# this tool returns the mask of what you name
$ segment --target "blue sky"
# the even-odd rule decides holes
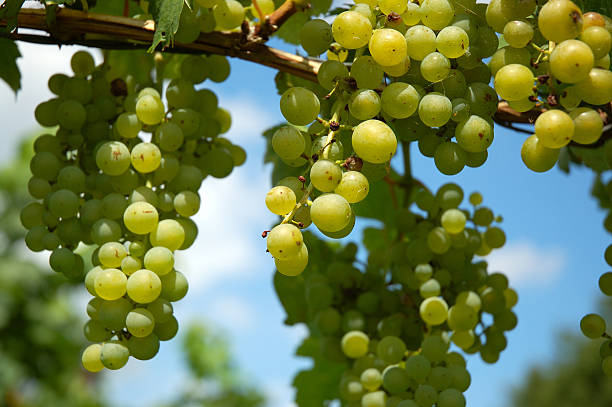
[[[433,189],[448,181],[459,183],[467,194],[478,189],[483,195],[485,204],[504,217],[503,226],[509,239],[506,246],[489,256],[490,268],[506,272],[519,294],[518,327],[508,335],[508,347],[494,366],[483,364],[477,356],[467,358],[473,382],[466,396],[470,407],[503,406],[512,385],[517,384],[529,366],[550,360],[556,356],[555,339],[564,328],[578,331],[579,317],[594,309],[598,296],[597,277],[608,269],[603,260],[603,252],[610,240],[602,225],[604,215],[589,193],[593,175],[587,170],[575,170],[569,176],[556,169],[544,174],[531,173],[520,161],[520,147],[526,136],[497,127],[487,163],[478,169],[467,168],[457,176],[444,176],[436,170],[432,159],[422,157],[414,145],[412,150],[413,174]],[[222,180],[206,179],[201,190],[202,206],[195,219],[201,231],[196,244],[185,253],[178,255],[178,269],[187,273],[191,286],[189,295],[174,307],[180,323],[184,326],[191,320],[208,320],[227,334],[237,363],[249,378],[268,394],[271,406],[291,406],[293,394],[290,384],[295,373],[309,362],[292,356],[296,346],[305,335],[305,328],[283,326],[284,313],[272,288],[273,263],[265,251],[265,241],[259,236],[275,219],[265,208],[264,197],[269,185],[270,168],[263,166],[262,155],[265,146],[261,131],[282,120],[273,80],[275,70],[232,59],[232,76],[223,84],[204,83],[219,95],[220,105],[231,110],[234,124],[227,137],[246,148],[249,155],[247,163]],[[45,84],[50,73],[69,72],[69,57],[78,48],[26,45],[21,47],[24,58],[19,62],[23,73],[24,90],[16,100],[6,85],[0,85],[0,108],[2,112],[5,148],[0,151],[0,159],[9,160],[20,137],[35,126],[32,112],[37,103],[50,97]],[[172,397],[178,388],[187,384],[178,344],[176,340],[163,345],[156,359],[148,362],[130,361],[124,369],[106,375],[107,395],[119,407],[151,406],[152,402]],[[363,223],[359,223],[349,240],[359,240]],[[85,295],[76,300],[84,315]]]

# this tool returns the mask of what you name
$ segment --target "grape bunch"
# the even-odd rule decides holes
[[[299,277],[291,277],[291,300],[279,292],[281,302],[295,301],[296,289],[300,289],[306,308],[304,320],[293,321],[308,323],[310,335],[301,349],[306,349],[306,343],[319,344],[307,354],[317,360],[321,359],[344,366],[338,373],[339,396],[343,404],[367,407],[419,407],[435,405],[439,407],[463,407],[466,403],[463,393],[468,389],[471,380],[463,355],[449,349],[452,343],[466,354],[478,354],[487,363],[495,363],[507,344],[505,332],[513,330],[518,320],[512,309],[518,301],[517,293],[509,286],[507,277],[503,273],[487,271],[487,262],[479,259],[505,244],[505,233],[495,222],[500,220],[490,209],[482,205],[482,197],[478,192],[470,195],[471,210],[459,209],[464,197],[463,191],[455,184],[445,184],[434,194],[425,188],[418,191],[415,202],[418,209],[405,208],[398,211],[395,224],[385,226],[386,230],[370,229],[365,232],[398,237],[370,248],[367,262],[361,271],[355,258],[357,246],[352,243],[340,248],[319,241],[320,258]],[[289,278],[276,273],[275,280],[277,287]],[[306,236],[315,245],[316,239]]]
[[[90,53],[79,51],[70,59],[74,77],[58,74],[50,77],[48,84],[55,97],[38,105],[34,113],[38,123],[49,128],[59,126],[54,134],[43,134],[35,140],[28,191],[36,201],[24,206],[20,220],[28,230],[25,240],[28,249],[37,252],[50,250],[50,267],[72,280],[83,281],[87,290],[93,297],[87,305],[87,313],[91,319],[85,324],[84,333],[87,339],[95,343],[86,348],[81,358],[86,370],[118,369],[125,365],[130,356],[142,360],[151,359],[158,351],[160,342],[176,336],[178,325],[171,304],[187,295],[188,283],[184,275],[174,268],[176,251],[190,248],[198,232],[197,226],[190,218],[198,212],[201,198],[198,191],[205,176],[225,177],[246,159],[245,151],[219,135],[228,131],[232,121],[229,113],[218,105],[216,94],[207,89],[193,87],[208,78],[217,81],[225,79],[229,73],[229,66],[225,58],[192,56],[181,57],[181,77],[168,82],[165,92],[167,109],[160,95],[163,77],[157,77],[158,90],[147,83],[137,83],[133,77],[117,78],[107,62],[97,68]],[[91,269],[84,273],[86,262],[82,256],[91,247]]]

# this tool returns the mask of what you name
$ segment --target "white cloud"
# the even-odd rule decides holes
[[[517,286],[536,285],[546,283],[555,279],[563,270],[567,262],[567,257],[561,248],[545,248],[528,241],[516,241],[508,244],[501,249],[493,251],[486,259],[489,264],[489,271],[500,271],[507,275],[512,285]]]
[[[234,142],[240,144],[260,140],[263,144],[262,134],[264,130],[273,125],[278,121],[272,113],[271,109],[267,109],[257,103],[257,99],[253,98],[253,95],[241,95],[237,97],[227,98],[220,94],[219,97],[219,105],[231,112],[232,118],[232,126],[227,136]]]
[[[213,319],[217,323],[232,329],[233,332],[240,331],[250,330],[257,326],[257,316],[254,307],[244,299],[236,296],[221,296],[214,299],[208,308],[207,317]]]

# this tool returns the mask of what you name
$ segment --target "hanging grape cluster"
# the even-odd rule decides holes
[[[59,126],[55,134],[44,134],[34,141],[35,154],[30,163],[32,177],[28,184],[29,194],[36,199],[22,210],[21,219],[28,232],[24,241],[32,251],[51,251],[49,262],[52,269],[74,280],[84,280],[86,289],[93,297],[87,305],[88,321],[84,328],[85,337],[94,343],[84,350],[82,361],[86,370],[118,369],[125,365],[130,356],[143,360],[152,358],[159,350],[159,342],[174,338],[179,327],[171,304],[187,295],[188,283],[184,275],[174,268],[175,251],[190,248],[199,230],[191,218],[200,208],[199,189],[205,176],[225,177],[246,159],[245,151],[219,135],[231,128],[230,114],[218,106],[217,96],[208,89],[195,90],[194,86],[208,78],[223,81],[229,75],[229,65],[223,57],[185,56],[180,66],[181,78],[171,81],[166,88],[167,108],[159,93],[164,77],[158,77],[158,89],[128,78],[116,78],[105,64],[95,68],[92,55],[79,50],[70,61],[75,77],[55,73],[49,80],[49,89],[57,96],[38,105],[35,111],[36,120],[45,127]],[[95,247],[91,256],[92,269],[84,273],[83,244]]]

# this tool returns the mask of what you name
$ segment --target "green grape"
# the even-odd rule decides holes
[[[300,249],[298,253],[285,259],[274,258],[276,269],[282,274],[286,276],[296,276],[302,273],[306,267],[308,263],[308,251],[306,245],[302,244]]]
[[[323,192],[331,192],[338,186],[343,176],[341,168],[331,160],[321,159],[314,163],[310,171],[310,178],[314,187]]]
[[[495,75],[494,85],[497,92],[501,97],[507,100],[520,100],[530,96],[533,92],[534,80],[533,74],[529,68],[519,64],[510,64],[499,69]]]
[[[196,94],[193,83],[185,79],[174,79],[169,84],[165,93],[169,106],[176,108],[184,108],[188,107],[192,104]]]
[[[86,113],[85,109],[82,104],[74,100],[68,100],[63,102],[58,106],[57,111],[57,119],[59,123],[63,128],[71,130],[79,130],[85,122],[86,118]]]
[[[156,193],[150,188],[146,186],[139,186],[132,191],[129,198],[129,202],[130,204],[138,202],[146,202],[154,206],[158,206],[158,199]]]
[[[223,29],[233,29],[241,25],[245,17],[245,11],[243,6],[237,0],[221,0],[214,5],[213,7],[214,16],[218,26]]]
[[[514,20],[508,22],[504,27],[503,32],[504,38],[509,45],[514,48],[522,48],[526,47],[528,43],[532,40],[534,35],[534,31],[532,25],[528,21],[522,20]]]
[[[604,69],[593,68],[589,73],[588,77],[583,81],[578,83],[576,86],[580,96],[584,101],[590,104],[597,105],[605,104],[612,100],[612,72]]]
[[[65,219],[73,217],[78,213],[79,207],[79,198],[75,193],[67,189],[59,189],[51,194],[48,200],[48,204],[49,210],[54,216]]]
[[[88,371],[93,373],[98,372],[104,369],[104,365],[101,360],[101,356],[102,344],[92,344],[87,347],[83,352],[81,360],[84,368]]]
[[[159,339],[155,334],[151,334],[142,338],[133,336],[128,339],[127,344],[131,356],[139,360],[149,360],[155,356],[159,350]]]
[[[313,202],[310,211],[312,221],[321,231],[330,232],[337,232],[345,228],[351,220],[352,212],[350,205],[346,199],[340,195],[333,193],[328,193],[317,197]]]
[[[392,29],[384,28],[380,29],[374,30],[369,40],[369,50],[374,60],[379,64],[383,66],[389,66],[396,65],[404,61],[407,55],[407,43],[405,38],[399,31]]]
[[[449,250],[451,245],[450,238],[444,229],[445,228],[437,227],[430,230],[427,237],[427,241],[429,249],[433,252],[437,254],[443,254]]]
[[[234,165],[233,157],[230,151],[227,148],[222,147],[218,148],[214,148],[205,154],[202,158],[204,164],[203,169],[215,178],[223,178],[227,176],[232,172]]]
[[[443,54],[436,52],[432,52],[425,57],[422,61],[420,65],[420,70],[421,74],[424,78],[430,82],[439,82],[445,79],[449,75],[450,71],[450,62]]]
[[[171,121],[180,127],[185,137],[189,138],[195,134],[198,130],[200,126],[200,116],[195,110],[182,108],[173,111]],[[220,125],[218,130],[220,131]]]
[[[502,33],[504,27],[507,22],[511,17],[505,13],[502,9],[501,4],[501,0],[491,0],[486,8],[485,19],[486,17],[486,23],[496,31]]]
[[[136,337],[146,337],[152,333],[155,325],[155,320],[151,312],[144,308],[135,308],[129,312],[126,318],[126,326],[129,333]]]
[[[442,93],[449,98],[452,99],[463,97],[465,94],[467,89],[467,85],[465,77],[461,71],[454,69],[450,69],[448,75],[441,81],[434,84],[434,90],[439,93]]]
[[[611,377],[612,377],[612,356],[608,356],[603,359],[602,364],[602,370],[606,376]]]
[[[436,46],[439,52],[448,58],[457,58],[465,54],[469,47],[470,42],[468,34],[461,28],[456,26],[447,26],[438,33],[436,39]]]
[[[371,56],[360,56],[354,60],[350,70],[350,76],[356,80],[357,86],[361,89],[375,89],[379,87],[383,79],[384,73],[382,69],[374,60]]]
[[[442,366],[435,366],[432,370],[427,384],[433,386],[437,391],[441,391],[448,388],[450,385],[451,379],[447,368]]]
[[[165,151],[174,151],[181,147],[183,143],[184,137],[183,133],[180,127],[174,123],[170,122],[167,122],[162,124],[156,129],[155,134],[159,142],[160,148]]]
[[[174,41],[181,43],[190,43],[196,40],[200,33],[200,25],[195,13],[192,13],[189,8],[184,8],[180,15],[178,25],[178,29],[174,36]]]
[[[550,1],[541,8],[538,15],[538,27],[541,33],[547,40],[559,43],[563,41],[577,37],[582,32],[582,14],[580,8],[572,2],[568,0],[557,0],[555,1]]]
[[[161,247],[153,247],[146,252],[144,258],[144,265],[146,269],[154,272],[160,276],[167,274],[173,270],[174,266],[174,257],[172,251],[165,247]]]
[[[572,140],[580,144],[591,144],[596,142],[601,136],[603,129],[603,122],[600,115],[595,110],[584,107],[583,107],[572,110],[569,114],[573,121],[575,130]]]
[[[152,233],[158,225],[158,213],[154,206],[146,202],[134,202],[127,207],[123,215],[123,220],[127,229],[136,234],[143,234]]]
[[[305,88],[299,87],[292,87],[285,91],[281,97],[280,103],[281,111],[287,121],[295,125],[306,125],[315,120],[319,113],[320,107],[320,102],[316,95],[311,91]]]
[[[542,145],[548,148],[557,149],[568,144],[574,135],[575,126],[571,117],[566,113],[560,110],[549,110],[537,117],[535,124],[535,132]]]
[[[421,61],[428,55],[436,50],[436,35],[432,29],[423,25],[416,25],[407,29],[405,36],[407,44],[407,51],[410,58],[414,60]]]
[[[381,109],[381,100],[378,94],[374,91],[370,89],[361,89],[352,94],[348,105],[350,113],[356,118],[360,120],[368,120],[378,115]]]
[[[408,2],[406,6],[406,11],[401,14],[402,21],[408,26],[412,26],[418,24],[421,19],[421,13],[419,4],[410,2]]]
[[[459,123],[467,121],[470,117],[470,104],[465,99],[461,98],[457,98],[452,100],[452,109],[451,120]]]
[[[458,359],[464,363],[462,365],[458,364],[450,364],[449,366],[449,361],[447,359],[447,366],[449,374],[451,381],[450,387],[459,391],[462,392],[466,391],[469,387],[471,383],[471,377],[468,371],[466,370],[464,365],[465,361],[461,358],[462,359]],[[458,357],[461,357],[458,353]]]
[[[173,308],[171,303],[167,300],[163,298],[159,298],[148,304],[147,303],[146,309],[150,311],[156,323],[164,323],[170,320],[170,318],[173,314]]]
[[[213,117],[220,125],[220,132],[221,134],[225,133],[230,130],[231,124],[231,114],[225,109],[220,107],[216,109],[216,110]]]
[[[466,401],[464,395],[459,391],[455,389],[444,389],[438,394],[437,403],[437,407],[466,407]]]
[[[88,52],[84,51],[76,51],[71,58],[70,64],[75,76],[79,76],[84,77],[89,75],[93,73],[95,67],[95,63],[93,57]]]
[[[608,296],[612,296],[612,272],[609,272],[602,274],[599,279],[599,286],[602,293]]]
[[[383,370],[383,388],[392,394],[398,394],[406,390],[410,384],[408,376],[405,370],[398,366],[389,366]]]
[[[289,224],[281,224],[274,227],[267,235],[267,248],[274,258],[286,260],[291,257],[297,256],[303,243],[303,238],[299,229],[293,225]]]
[[[130,301],[124,298],[120,298],[113,301],[106,301],[99,298],[95,298],[91,301],[98,300],[94,305],[90,301],[91,311],[88,307],[88,314],[94,319],[96,319],[108,329],[115,330],[122,329],[124,326],[127,313],[132,309],[132,305]]]
[[[404,342],[399,338],[395,336],[387,336],[378,342],[376,349],[377,356],[381,359],[387,363],[391,364],[395,364],[400,362],[404,357],[406,350],[406,346]]]
[[[342,174],[342,177],[340,182],[333,192],[340,195],[346,199],[350,203],[356,203],[362,201],[368,195],[369,189],[369,183],[367,178],[361,172],[355,171],[347,171]]]
[[[313,19],[303,25],[300,32],[300,43],[307,53],[312,56],[317,56],[327,50],[333,41],[332,28],[325,20],[319,19]]]
[[[406,55],[403,61],[397,64],[390,66],[382,66],[383,71],[389,76],[397,78],[402,76],[406,74],[410,69],[411,63],[410,58]]]
[[[55,155],[49,152],[40,152],[33,156],[30,162],[30,169],[33,176],[39,178],[43,179],[47,181],[51,181],[55,180],[58,174],[62,167],[61,163]]]
[[[421,98],[418,109],[419,116],[423,123],[431,127],[439,127],[447,123],[452,113],[452,103],[448,98],[442,95],[434,93],[430,93]]]
[[[374,368],[368,368],[361,373],[360,380],[364,388],[369,391],[375,391],[381,387],[382,383],[382,375],[378,369]]]
[[[120,266],[123,258],[127,256],[127,251],[124,245],[120,243],[116,242],[108,242],[100,246],[98,253],[99,260],[104,267],[111,268],[115,268]]]
[[[79,168],[75,166],[66,166],[59,171],[57,179],[57,186],[61,188],[68,189],[77,194],[83,192],[85,189],[85,181],[86,177],[84,172]]]
[[[161,292],[161,280],[154,272],[146,269],[142,269],[131,274],[127,280],[127,293],[130,299],[138,303],[144,304],[149,303],[158,298]]]
[[[110,268],[98,271],[95,275],[94,281],[95,291],[100,298],[110,301],[120,299],[126,292],[126,287],[127,277],[119,269]]]
[[[285,160],[295,159],[301,156],[304,152],[306,146],[304,138],[298,129],[292,126],[283,126],[275,132],[272,138],[272,147],[275,153]]]
[[[550,64],[550,70],[555,78],[565,83],[577,83],[586,79],[594,65],[595,59],[593,53],[587,44],[581,41],[571,39],[562,42],[555,47],[550,54],[549,60]]]
[[[51,92],[57,95],[59,95],[60,94],[65,83],[68,78],[68,76],[64,74],[60,73],[57,73],[50,76],[48,82],[48,87]]]
[[[439,171],[447,175],[453,175],[459,173],[464,167],[467,161],[467,157],[465,151],[457,143],[451,142],[442,143],[435,149],[434,158],[435,164]]]
[[[93,94],[92,88],[90,82],[86,78],[78,77],[73,77],[67,79],[64,84],[60,97],[65,100],[73,100],[78,102],[83,105],[91,101]]]
[[[422,340],[421,346],[421,350],[423,355],[430,361],[434,363],[444,360],[446,357],[449,346],[448,339],[443,337],[439,335],[431,335]]]
[[[185,58],[181,63],[180,70],[181,78],[190,82],[194,84],[198,84],[204,81],[209,75],[209,66],[207,63],[206,59],[198,55],[190,55]],[[197,92],[192,98],[194,103],[196,96]]]
[[[454,331],[467,331],[475,328],[475,327],[478,322],[478,312],[472,307],[464,303],[457,303],[449,309],[448,318],[448,323],[450,328]]]
[[[484,151],[490,146],[493,140],[493,128],[489,122],[479,116],[472,115],[465,121],[458,124],[455,130],[455,135],[457,142],[461,148],[468,152],[476,153]]]
[[[604,334],[606,329],[606,325],[605,321],[602,317],[597,314],[587,314],[581,319],[580,326],[581,330],[585,336],[591,339],[595,339],[600,338]]]
[[[553,149],[545,147],[536,134],[534,134],[525,140],[521,149],[521,157],[526,166],[533,171],[538,172],[544,172],[550,170],[556,163],[559,156],[559,149]]]
[[[429,385],[421,384],[416,388],[416,391],[414,393],[415,400],[420,406],[424,406],[429,407],[436,403],[438,394],[435,388]]]
[[[207,57],[210,67],[210,79],[214,82],[223,82],[229,76],[231,68],[229,62],[226,57],[219,55],[211,55]]]
[[[442,226],[448,233],[455,234],[462,232],[464,230],[466,223],[466,218],[465,214],[461,211],[457,209],[448,209],[443,212],[441,218],[441,222]]]
[[[610,67],[610,55],[608,54],[602,58],[595,61],[594,63],[594,67],[596,68],[600,68],[606,70],[608,70]]]
[[[376,164],[384,163],[390,160],[393,156],[397,148],[397,140],[393,131],[388,125],[378,120],[368,120],[361,123],[353,129],[352,144],[354,151],[358,155],[365,161]]]
[[[58,125],[58,120],[57,111],[61,101],[58,97],[58,99],[51,99],[45,102],[40,103],[36,108],[34,113],[36,121],[42,126],[47,127],[52,127]]]
[[[518,64],[526,66],[530,66],[530,53],[524,48],[514,48],[507,46],[496,51],[491,58],[488,65],[493,76],[504,66],[512,64]]]
[[[163,246],[173,251],[179,249],[183,244],[185,240],[185,230],[179,222],[173,219],[164,219],[158,223],[156,227],[151,231],[149,236],[152,246]]]
[[[387,15],[394,13],[401,15],[405,11],[407,6],[406,1],[396,0],[378,0],[378,5],[383,13]]]
[[[122,217],[125,210],[128,204],[126,198],[122,194],[116,193],[111,193],[102,198],[103,210],[103,217],[110,219],[118,219]]]
[[[134,146],[131,152],[131,163],[135,170],[141,173],[149,173],[155,170],[159,167],[161,160],[161,153],[156,144],[143,142]]]
[[[418,383],[424,383],[426,379],[429,375],[431,370],[431,365],[429,360],[424,356],[420,354],[416,354],[409,357],[406,361],[406,372],[410,378]]]
[[[124,366],[127,362],[130,354],[128,348],[124,344],[119,341],[114,340],[107,342],[103,343],[101,348],[100,355],[100,359],[103,365],[107,368],[113,370],[117,370]]]
[[[291,188],[284,186],[277,186],[269,190],[266,196],[265,201],[267,208],[273,213],[279,215],[285,215],[292,211],[296,205],[296,195]]]
[[[156,324],[154,329],[154,333],[160,341],[166,341],[171,339],[175,336],[178,331],[178,322],[173,315],[168,321],[164,323]]]
[[[440,30],[449,25],[454,17],[455,11],[451,2],[447,0],[423,0],[420,7],[421,15],[421,20],[424,25],[434,30]]]
[[[173,202],[176,212],[180,215],[185,217],[189,217],[195,215],[198,211],[200,207],[200,198],[198,194],[194,192],[190,191],[182,191],[177,193],[175,197]]]
[[[125,172],[130,166],[130,153],[126,145],[118,141],[108,141],[103,144],[97,149],[96,156],[96,164],[105,174],[112,175],[119,175]]]
[[[67,249],[62,248],[54,250],[50,259],[50,263],[55,271],[62,272],[62,269],[67,269],[75,267],[75,258],[72,252]],[[96,266],[86,273],[84,281],[87,290],[91,295],[96,296],[95,287],[95,279],[97,272],[103,270],[101,266]],[[63,255],[56,255],[62,251],[62,250],[66,250],[70,252]],[[52,263],[51,259],[55,253],[56,254],[55,258]],[[53,263],[55,263],[55,267],[54,267]]]
[[[342,337],[341,341],[342,351],[347,357],[355,359],[360,358],[366,355],[367,353],[370,340],[366,334],[360,331],[349,331]]]
[[[349,235],[352,231],[354,227],[356,218],[354,212],[351,211],[350,217],[351,215],[351,217],[349,221],[345,227],[338,231],[334,232],[330,232],[322,230],[319,230],[326,236],[335,239],[340,239],[345,237]]]
[[[329,90],[333,89],[336,83],[340,80],[349,76],[348,68],[342,63],[338,61],[331,60],[327,60],[320,65],[317,75],[317,79],[319,83],[324,89]]]
[[[516,101],[508,101],[508,105],[514,110],[518,112],[525,112],[530,110],[536,106],[536,102],[534,100],[533,102],[531,98],[526,98]]]
[[[391,117],[401,119],[406,118],[414,114],[418,106],[420,96],[414,87],[408,84],[401,82],[394,82],[387,86],[383,91],[381,97],[381,104],[383,111]]]
[[[37,202],[31,202],[23,208],[20,214],[20,219],[22,224],[26,229],[30,229],[35,226],[43,226],[43,220],[44,206]]]
[[[421,304],[419,309],[420,315],[424,322],[430,325],[439,325],[443,323],[447,320],[448,306],[444,299],[439,297],[431,297],[424,300]]]
[[[135,108],[135,112],[139,120],[146,125],[154,125],[158,124],[163,120],[165,113],[165,108],[160,98],[149,94],[145,94],[138,97]]]
[[[187,294],[188,288],[188,283],[186,278],[183,273],[174,270],[160,277],[161,283],[161,297],[173,302],[177,301],[181,299]]]
[[[369,40],[372,35],[372,26],[369,20],[361,14],[355,11],[345,11],[336,16],[332,25],[332,31],[334,39],[337,42],[343,47],[349,49],[356,49],[367,45]]]
[[[199,89],[196,93],[193,104],[192,108],[202,115],[207,117],[211,115],[215,112],[218,106],[218,99],[214,92],[208,89]],[[205,58],[199,58],[201,59],[206,62]],[[208,66],[208,63],[205,64]]]
[[[140,259],[137,258],[132,256],[127,256],[122,259],[120,267],[121,267],[122,272],[128,276],[132,274],[136,271],[142,268],[142,264],[140,260]]]

